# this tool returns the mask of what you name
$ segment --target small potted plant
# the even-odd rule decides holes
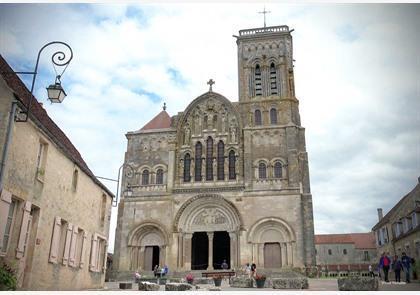
[[[214,283],[216,287],[220,287],[222,282],[223,276],[219,275],[214,275],[216,276],[213,276]]]
[[[192,284],[193,284],[194,277],[193,274],[189,273],[190,274],[187,274],[185,278],[187,282],[187,283]]]
[[[266,280],[266,276],[264,275],[260,275],[256,274],[255,277],[256,284],[257,288],[264,288],[264,285]]]

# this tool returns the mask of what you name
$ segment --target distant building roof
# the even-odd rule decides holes
[[[106,186],[101,183],[94,175],[85,162],[76,148],[65,134],[48,115],[46,111],[33,95],[30,113],[30,117],[50,138],[54,142],[60,147],[65,155],[76,164],[78,165],[80,169],[86,173],[92,180],[112,197],[114,197],[113,193],[108,190]],[[4,56],[0,55],[0,74],[1,76],[14,93],[17,100],[25,106],[27,106],[29,101],[30,92],[25,85],[15,73],[3,57]]]
[[[376,223],[372,229],[374,231],[383,226],[388,222],[393,213],[397,211],[405,201],[415,194],[420,194],[420,178],[419,176],[417,185],[408,193],[398,201],[396,205],[392,208],[390,210],[383,218]]]
[[[141,131],[152,130],[161,129],[170,128],[171,124],[171,118],[168,113],[164,110],[163,110],[150,121],[139,130]]]
[[[315,235],[315,244],[355,244],[355,248],[360,249],[376,249],[375,238],[373,231],[368,233],[361,233],[339,234],[327,234]]]

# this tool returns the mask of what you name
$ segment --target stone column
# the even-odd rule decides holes
[[[167,246],[163,245],[158,248],[160,248],[159,259],[160,260],[159,263],[161,267],[163,267],[166,261],[165,262],[166,251],[166,247]]]
[[[139,256],[138,260],[137,269],[142,270],[144,269],[144,260],[145,246],[141,246],[139,250]]]
[[[138,247],[131,246],[133,247],[131,247],[132,257],[131,264],[132,264],[131,268],[132,270],[136,270],[137,268],[138,252]]]
[[[213,242],[214,232],[207,232],[208,238],[208,267],[207,269],[209,270],[213,270]]]
[[[282,267],[287,265],[287,250],[286,243],[281,243],[281,265]]]
[[[229,232],[230,242],[230,267],[231,269],[236,268],[237,262],[236,263],[237,259],[237,237],[236,233]]]
[[[177,233],[178,240],[177,238],[178,243],[177,260],[177,266],[179,269],[183,268],[183,235],[179,233],[178,235]]]
[[[258,246],[258,262],[256,262],[257,266],[257,267],[262,268],[264,268],[264,245],[263,243],[259,243]]]
[[[183,259],[184,263],[183,265],[185,270],[191,270],[191,255],[192,233],[185,233],[183,239]]]
[[[288,263],[289,266],[293,266],[293,245],[292,243],[294,242],[290,242],[286,243],[287,245],[287,255],[288,253],[287,257]]]

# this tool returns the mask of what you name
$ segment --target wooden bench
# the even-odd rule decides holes
[[[202,276],[205,277],[209,277],[220,276],[225,277],[223,276],[228,276],[230,280],[230,277],[235,276],[235,271],[215,271],[213,272],[202,272]]]

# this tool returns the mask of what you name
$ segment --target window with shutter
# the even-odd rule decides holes
[[[73,226],[72,237],[71,236],[70,249],[69,256],[68,265],[72,267],[76,267],[76,256],[78,239],[78,235],[79,231],[78,226]]]
[[[22,221],[20,231],[18,242],[18,245],[16,251],[16,257],[19,259],[25,256],[26,247],[28,240],[28,239],[30,232],[32,218],[31,217],[31,202],[27,200],[24,204],[22,209],[23,211]]]
[[[4,189],[1,193],[0,202],[0,257],[6,254],[10,240],[10,236],[12,233],[15,216],[16,208],[17,210],[18,201],[12,199],[12,194]]]
[[[88,244],[87,240],[88,234],[87,232],[83,232],[83,238],[81,240],[80,258],[79,263],[79,267],[82,268],[84,267],[86,256],[85,254],[87,250],[87,246]]]
[[[62,262],[63,265],[67,266],[68,264],[70,250],[70,246],[73,233],[73,226],[70,222],[70,224],[68,224],[66,233],[65,234],[65,241],[63,257]]]

